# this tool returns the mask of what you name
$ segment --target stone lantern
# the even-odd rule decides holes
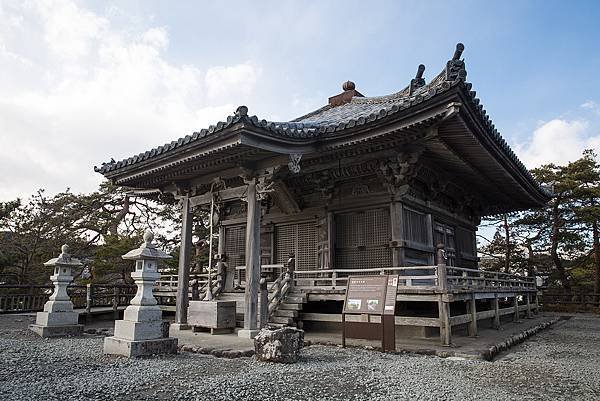
[[[133,250],[122,256],[123,259],[135,261],[135,271],[130,274],[137,286],[137,292],[124,312],[124,319],[115,321],[114,336],[105,338],[104,347],[104,353],[122,355],[130,357],[164,353],[177,353],[177,338],[168,338],[168,332],[163,337],[163,328],[162,313],[152,292],[155,281],[161,277],[158,271],[159,260],[170,259],[169,255],[158,249],[151,243],[154,237],[151,231],[147,230],[144,235],[144,243],[137,249]]]
[[[44,312],[37,312],[36,323],[29,326],[31,330],[43,337],[74,336],[83,334],[83,325],[78,324],[79,313],[73,311],[73,305],[67,292],[67,286],[73,281],[73,268],[79,268],[83,265],[78,259],[72,258],[69,253],[69,246],[63,245],[59,256],[48,261],[43,265],[54,268],[53,273],[50,278],[55,287],[53,294],[49,297],[49,301],[44,305]]]

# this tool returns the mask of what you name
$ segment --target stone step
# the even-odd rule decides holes
[[[290,303],[284,302],[279,305],[279,309],[284,310],[293,310],[298,311],[303,309],[303,305],[300,303]]]
[[[296,310],[287,310],[283,309],[279,308],[281,309],[276,310],[274,314],[274,316],[283,317],[287,317],[296,318],[298,315],[298,311]]]
[[[288,317],[276,316],[272,316],[270,320],[270,322],[275,323],[280,323],[286,325],[292,325],[294,322],[293,318]]]

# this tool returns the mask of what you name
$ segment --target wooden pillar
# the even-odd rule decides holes
[[[539,299],[539,295],[537,289],[535,295],[535,301],[534,299],[535,305],[535,313],[538,314],[540,313]]]
[[[518,298],[518,294],[515,293],[514,296],[513,301],[514,311],[514,315],[513,319],[515,322],[519,322],[520,315],[519,312]]]
[[[450,309],[450,305],[448,297],[448,293],[446,271],[446,261],[445,256],[444,247],[441,243],[437,248],[437,261],[436,274],[437,276],[439,296],[438,301],[438,313],[440,332],[440,338],[442,345],[449,346],[451,343],[451,332]]]
[[[171,327],[178,329],[188,329],[187,318],[188,306],[189,302],[188,298],[189,286],[189,274],[191,257],[192,243],[192,237],[193,217],[191,204],[188,196],[181,199],[181,216],[182,222],[180,251],[178,269],[178,278],[176,304],[175,324]]]
[[[471,293],[471,298],[468,302],[468,311],[471,317],[471,320],[468,326],[468,335],[471,337],[476,337],[478,332],[477,323],[477,315],[476,302],[475,293]]]
[[[438,305],[440,326],[440,338],[441,344],[447,346],[451,345],[451,332],[450,311],[449,302],[445,302],[443,298],[445,296],[440,293],[438,301]]]
[[[494,314],[492,325],[492,327],[496,329],[500,329],[501,325],[500,320],[499,299],[497,294],[495,294],[495,296],[492,301],[493,306]]]
[[[392,201],[390,204],[391,235],[392,259],[392,266],[397,267],[402,265],[403,261],[403,255],[400,254],[402,249],[400,246],[402,243],[403,236],[402,213],[402,204],[397,201]]]
[[[248,206],[246,232],[246,280],[245,293],[244,316],[244,329],[239,331],[238,336],[252,338],[258,333],[258,301],[260,274],[260,203],[257,198],[256,183],[256,178],[248,181],[247,200]]]
[[[326,215],[327,221],[328,248],[328,260],[327,269],[331,269],[334,268],[335,248],[335,224],[334,215],[332,212],[328,211]]]
[[[269,307],[268,296],[269,296],[267,283],[265,278],[261,278],[260,281],[260,328],[266,327],[269,317],[269,310],[268,312]]]
[[[527,318],[531,319],[532,317],[533,319],[532,309],[531,307],[530,294],[528,291],[525,295],[526,299],[527,311]]]

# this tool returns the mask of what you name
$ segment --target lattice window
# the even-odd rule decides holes
[[[335,268],[359,269],[373,267],[388,267],[392,265],[392,257],[389,242],[391,237],[389,209],[376,209],[362,212],[343,213],[335,215],[336,236]]]
[[[403,220],[404,222],[404,235],[406,240],[422,244],[428,245],[428,232],[427,218],[426,214],[422,213],[406,208],[404,208]]]
[[[245,226],[230,226],[225,228],[225,253],[227,257],[227,262],[233,266],[240,266],[245,265],[245,244],[246,240],[245,235]]]
[[[317,235],[314,221],[302,223],[275,226],[275,255],[276,263],[286,263],[289,257],[290,253],[294,253],[296,257],[296,269],[301,270],[312,270],[316,268],[316,257],[317,259],[316,247]]]
[[[458,228],[456,232],[457,236],[457,243],[459,251],[468,255],[476,255],[475,249],[474,242],[474,232],[463,228]]]

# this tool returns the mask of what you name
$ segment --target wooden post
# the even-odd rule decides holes
[[[238,332],[238,336],[253,338],[256,334],[258,330],[258,299],[260,274],[260,203],[257,198],[256,183],[256,179],[254,178],[248,181],[247,198],[248,207],[247,212],[246,239],[246,281],[245,292],[244,315],[244,329]]]
[[[400,202],[396,201],[392,201],[390,204],[391,237],[392,262],[392,266],[397,267],[401,265],[401,259],[402,259],[400,254],[401,250],[400,245],[403,237],[402,230],[403,232],[402,217],[402,206]]]
[[[192,209],[188,195],[181,200],[181,214],[182,218],[181,239],[178,272],[175,324],[172,326],[178,329],[189,329],[187,322],[187,318],[189,290],[189,272],[191,256],[192,242],[192,232],[193,220]]]
[[[494,311],[494,315],[492,325],[492,327],[496,329],[500,329],[501,326],[500,319],[499,303],[498,294],[495,294],[495,296],[492,301]]]
[[[436,268],[438,284],[438,289],[442,292],[448,292],[447,274],[446,261],[444,248],[444,244],[438,244],[437,249],[437,268]]]
[[[526,299],[527,311],[527,318],[529,319],[533,318],[532,310],[530,300],[530,294],[528,291],[525,295]]]
[[[540,313],[539,299],[539,295],[537,290],[536,289],[535,297],[534,302],[535,300],[535,313],[538,314]]]
[[[91,311],[92,303],[92,284],[88,283],[86,286],[86,307],[85,309],[87,314],[89,315]]]
[[[448,292],[446,270],[446,262],[444,248],[444,244],[439,244],[437,247],[437,265],[436,270],[437,274],[439,294],[438,303],[438,311],[440,334],[440,338],[442,345],[449,346],[451,343],[450,305],[448,299]]]
[[[113,300],[113,312],[115,319],[118,319],[119,315],[118,309],[120,294],[120,288],[117,286],[114,287]]]
[[[476,302],[475,293],[471,293],[471,298],[468,302],[469,308],[469,312],[471,316],[471,321],[468,326],[468,333],[469,337],[476,337],[478,332],[477,323],[477,315]]]
[[[265,328],[268,322],[269,314],[268,296],[269,296],[267,285],[267,282],[265,278],[261,278],[260,281],[260,328]]]
[[[518,294],[516,293],[515,292],[513,300],[514,312],[514,316],[513,318],[514,322],[519,322],[520,316],[519,311],[518,298]]]
[[[296,265],[295,254],[291,253],[289,257],[287,265],[287,271],[289,275],[289,281],[288,285],[290,289],[294,286],[295,282],[294,275],[295,267]]]
[[[447,346],[451,345],[451,333],[450,312],[449,303],[443,300],[444,295],[440,293],[438,301],[439,319],[440,323],[439,327],[440,331],[440,340],[442,345]]]

